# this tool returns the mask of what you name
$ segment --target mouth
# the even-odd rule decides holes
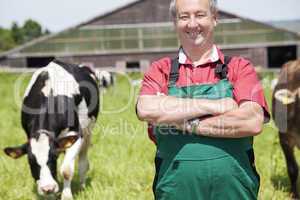
[[[41,186],[38,180],[37,183],[37,191],[40,196],[47,196],[56,195],[58,193],[59,189],[58,185],[57,184],[57,183],[52,184],[54,185],[49,184],[51,185]]]
[[[198,45],[202,44],[203,40],[204,42],[204,37],[203,32],[199,31],[188,31],[190,32],[186,32],[188,39],[190,39],[194,44]]]
[[[189,38],[192,39],[197,39],[198,37],[202,37],[202,32],[198,31],[189,31],[187,32],[186,32]]]

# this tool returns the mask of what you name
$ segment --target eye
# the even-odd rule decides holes
[[[189,16],[187,15],[179,15],[178,19],[183,21],[187,21],[189,18]]]
[[[200,13],[196,15],[196,18],[200,19],[206,17],[206,14],[204,13]]]

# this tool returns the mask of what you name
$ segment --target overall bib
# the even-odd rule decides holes
[[[156,169],[156,173],[153,187],[156,200],[207,200],[211,199],[230,200],[238,200],[257,199],[259,184],[259,176],[255,170],[252,144],[253,138],[249,137],[235,139],[206,137],[189,133],[185,133],[170,126],[155,126],[154,131],[157,143],[157,154],[155,159]],[[201,84],[183,87],[177,87],[175,84],[179,76],[178,69],[179,68],[178,59],[172,60],[172,65],[168,89],[168,95],[183,98],[193,98],[218,99],[233,96],[232,87],[231,83],[227,80],[227,64],[231,58],[225,57],[225,64],[216,64],[215,73],[221,79],[215,84]]]

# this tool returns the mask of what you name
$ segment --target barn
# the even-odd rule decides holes
[[[48,36],[37,39],[7,52],[0,54],[0,65],[4,66],[28,68],[36,68],[44,65],[53,59],[57,58],[63,61],[77,63],[84,63],[99,68],[112,68],[117,71],[144,71],[154,59],[168,55],[173,57],[176,53],[179,45],[168,12],[170,0],[135,0],[78,25]],[[282,64],[288,60],[300,57],[300,36],[294,32],[274,27],[270,25],[245,18],[220,10],[219,13],[219,22],[215,35],[215,40],[219,47],[228,55],[234,55],[238,54],[250,59],[257,66],[261,66],[271,68],[279,68]]]
[[[271,25],[282,29],[289,30],[289,31],[296,32],[300,35],[300,20],[298,19],[299,20],[295,19],[291,19],[293,20],[289,20],[273,21],[269,22]]]

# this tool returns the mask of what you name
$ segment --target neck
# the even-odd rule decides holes
[[[193,47],[187,48],[183,46],[183,48],[186,54],[191,60],[194,64],[195,65],[197,65],[205,62],[210,56],[212,51],[213,45],[213,43],[209,43],[211,44],[206,44],[200,47]]]

